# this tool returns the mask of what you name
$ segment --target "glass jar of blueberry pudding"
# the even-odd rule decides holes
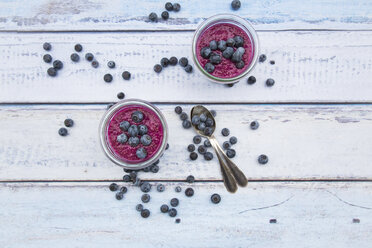
[[[259,52],[259,44],[257,35],[251,24],[245,20],[235,15],[227,14],[219,14],[211,17],[204,21],[197,29],[194,35],[192,46],[193,58],[194,62],[201,73],[214,82],[225,84],[234,83],[238,82],[241,78],[245,77],[255,66]]]
[[[142,100],[134,99],[129,99],[117,103],[110,108],[103,116],[99,129],[100,142],[103,149],[108,158],[115,163],[127,169],[131,169],[135,170],[144,168],[156,162],[161,156],[166,148],[168,136],[168,129],[166,121],[160,110],[153,105]]]

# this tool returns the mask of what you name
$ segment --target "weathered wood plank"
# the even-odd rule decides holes
[[[107,183],[75,184],[0,184],[0,221],[7,226],[0,229],[0,247],[103,247],[263,247],[326,247],[331,244],[340,247],[369,247],[372,240],[370,233],[372,228],[372,203],[370,195],[372,183],[252,183],[246,188],[241,189],[235,194],[228,194],[221,183],[194,184],[195,194],[191,199],[174,192],[174,184],[166,183],[166,191],[162,193],[151,192],[151,201],[144,206],[152,212],[148,219],[141,218],[134,206],[140,202],[141,193],[139,189],[130,187],[123,201],[114,200],[114,193],[108,191]],[[175,219],[161,213],[159,209],[161,204],[168,203],[172,197],[179,197],[178,217],[182,219],[180,224],[174,224]],[[209,201],[212,193],[220,193],[222,197],[220,204],[214,205]],[[277,224],[270,224],[269,219],[277,219]],[[359,219],[361,223],[353,223],[353,219]]]
[[[190,60],[192,32],[184,32],[172,33],[164,32],[162,33],[101,33],[37,34],[0,34],[0,102],[14,103],[25,102],[82,102],[86,103],[109,102],[115,100],[117,92],[124,91],[128,97],[145,99],[155,102],[272,102],[372,102],[372,84],[371,80],[372,58],[366,54],[372,54],[372,39],[371,32],[260,32],[259,37],[262,44],[262,53],[267,54],[269,60],[275,60],[276,65],[270,65],[268,61],[258,64],[252,73],[258,80],[256,84],[251,86],[244,81],[231,88],[209,82],[198,72],[187,74],[180,66],[164,69],[160,76],[153,71],[153,65],[159,62],[162,57],[179,56],[187,56]],[[44,51],[41,44],[49,40],[53,46],[52,57],[64,61],[64,67],[56,78],[49,77],[46,72],[49,65],[42,61]],[[100,67],[96,70],[84,59],[76,65],[69,58],[77,41],[84,45],[84,52],[93,52],[100,63]],[[132,81],[125,81],[120,77],[123,70],[129,70],[132,74]],[[114,81],[110,84],[103,82],[103,75],[109,72],[114,75]],[[265,80],[270,77],[276,80],[275,86],[271,88],[265,87]],[[116,61],[118,69],[107,69],[106,63],[110,60]]]
[[[194,0],[180,1],[182,8],[178,13],[171,12],[169,21],[149,22],[148,17],[149,13],[156,12],[159,16],[164,9],[165,2],[150,0],[137,2],[114,0],[108,2],[100,0],[86,1],[88,0],[69,1],[47,0],[33,1],[19,0],[17,1],[1,1],[0,6],[0,30],[15,30],[19,31],[42,30],[127,30],[177,30],[194,29],[202,20],[219,13],[231,13],[239,15],[251,21],[257,29],[263,30],[294,29],[371,29],[372,19],[371,13],[372,5],[370,1],[366,0],[351,1],[343,0],[323,0],[303,1],[299,4],[296,0],[264,1],[257,0],[243,1],[241,10],[233,11],[230,6],[231,1],[217,0],[213,1],[213,7],[207,2]]]
[[[220,143],[226,140],[219,132],[224,127],[228,127],[239,140],[235,147],[237,155],[234,159],[250,179],[284,180],[289,179],[299,180],[306,179],[372,179],[371,161],[372,155],[370,151],[372,136],[370,129],[372,122],[372,105],[219,105],[212,105],[208,108],[217,110],[218,133],[216,135]],[[120,180],[123,175],[122,169],[109,161],[101,150],[98,139],[98,126],[106,105],[32,105],[30,106],[2,106],[0,113],[0,180]],[[158,105],[167,118],[170,132],[170,147],[161,160],[159,173],[142,173],[141,179],[182,180],[191,173],[199,180],[221,180],[217,159],[207,162],[200,158],[196,161],[190,161],[186,149],[195,134],[193,130],[184,130],[178,117],[174,112],[174,105]],[[74,118],[75,124],[68,137],[60,137],[57,132],[66,117]],[[269,155],[269,163],[264,166],[257,164],[257,157],[263,153]],[[252,120],[259,120],[260,128],[254,131],[248,127]],[[191,109],[191,105],[182,105],[187,112]]]

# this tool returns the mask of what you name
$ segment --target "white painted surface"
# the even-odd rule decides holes
[[[366,54],[372,54],[372,39],[371,32],[260,32],[261,52],[266,54],[269,59],[264,63],[259,63],[252,73],[257,79],[256,85],[248,85],[245,79],[232,88],[210,82],[195,70],[192,74],[188,74],[179,66],[164,69],[159,76],[153,70],[154,64],[159,63],[161,58],[173,56],[181,57],[186,56],[191,60],[191,48],[192,32],[131,33],[80,33],[58,34],[54,33],[28,34],[0,34],[0,102],[22,103],[27,102],[74,102],[93,103],[114,101],[118,92],[123,91],[128,97],[145,99],[154,102],[233,102],[237,103],[252,102],[372,102],[372,58]],[[46,72],[49,65],[42,61],[44,51],[41,46],[46,40],[53,44],[52,57],[64,61],[64,67],[55,78],[49,77]],[[84,45],[84,53],[93,52],[100,63],[100,67],[96,70],[83,58],[81,62],[75,64],[70,59],[74,44],[78,42]],[[112,73],[115,78],[109,85],[102,80],[105,73]],[[124,81],[120,75],[126,69],[132,73],[132,80]],[[113,70],[106,67],[108,60],[114,60],[118,68]],[[273,78],[276,82],[272,88],[265,86],[266,78]],[[269,60],[275,60],[276,65],[270,65]]]
[[[174,193],[174,184],[166,183],[166,191],[162,193],[155,192],[152,188],[150,203],[143,205],[151,211],[149,219],[143,219],[135,209],[135,205],[140,202],[141,193],[139,189],[130,187],[123,201],[115,201],[114,194],[108,190],[108,183],[62,184],[1,184],[0,189],[0,220],[4,227],[0,229],[0,245],[5,248],[22,247],[185,247],[327,247],[331,245],[342,248],[357,247],[371,247],[372,216],[371,183],[250,183],[247,188],[239,189],[238,194],[229,194],[224,189],[222,183],[194,184],[195,194],[193,198],[186,198],[183,193]],[[172,197],[178,197],[181,203],[177,209],[181,224],[176,224],[174,219],[159,212],[160,205],[168,203]],[[211,193],[220,193],[222,197],[220,204],[215,205],[210,202]],[[269,224],[270,219],[277,219],[277,224]],[[354,218],[360,219],[360,223],[352,223]]]
[[[221,144],[226,140],[219,132],[224,127],[228,127],[233,135],[237,136],[239,140],[235,147],[237,154],[234,160],[250,179],[260,180],[265,179],[275,180],[290,179],[372,179],[371,152],[372,133],[370,129],[372,124],[372,105],[319,105],[315,106],[293,105],[213,105],[208,108],[217,110],[218,114],[216,118],[218,130],[216,136]],[[30,106],[10,106],[0,111],[0,180],[120,180],[124,174],[121,168],[115,165],[106,158],[100,148],[98,136],[98,126],[106,105],[34,105]],[[220,170],[216,158],[208,163],[201,158],[196,161],[189,160],[189,154],[186,149],[195,134],[192,129],[184,130],[178,117],[174,112],[175,105],[158,105],[167,119],[170,132],[170,148],[161,160],[159,174],[143,173],[140,178],[170,180],[183,180],[192,173],[198,180],[221,180]],[[75,121],[75,126],[69,130],[71,135],[64,137],[59,137],[58,130],[67,116]],[[267,154],[270,162],[264,166],[257,164],[257,157],[261,154]],[[259,120],[260,128],[254,131],[248,127],[252,120]],[[192,105],[183,105],[184,110],[189,112]]]
[[[165,1],[146,0],[137,2],[114,0],[109,2],[101,0],[69,0],[65,1],[57,0],[41,0],[37,1],[19,0],[17,2],[11,1],[1,1],[0,6],[0,30],[16,30],[20,31],[41,30],[124,30],[177,30],[194,29],[203,20],[213,15],[221,13],[231,13],[239,15],[252,22],[256,29],[266,30],[295,29],[371,29],[372,19],[372,3],[368,0],[358,0],[354,1],[342,0],[316,0],[299,2],[295,0],[268,0],[264,1],[258,0],[242,1],[242,7],[237,11],[233,11],[230,6],[231,0],[216,0],[212,2],[193,0],[181,0],[181,11],[177,13],[170,12],[170,19],[166,21],[160,19],[157,24],[149,22],[148,15],[152,12],[156,12],[159,17],[164,8]]]

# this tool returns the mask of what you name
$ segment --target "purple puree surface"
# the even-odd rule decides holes
[[[223,78],[232,78],[237,76],[246,71],[249,66],[253,60],[254,50],[253,42],[246,32],[241,28],[233,24],[227,23],[218,23],[208,28],[202,32],[197,41],[196,47],[197,53],[197,58],[199,62],[203,68],[208,63],[208,59],[204,59],[201,55],[200,52],[203,47],[209,46],[210,41],[215,40],[218,42],[220,40],[226,40],[234,37],[238,35],[244,39],[244,46],[245,52],[242,58],[245,64],[245,66],[241,69],[237,69],[234,63],[230,60],[222,57],[222,52],[218,50],[213,51],[221,56],[222,60],[220,64],[215,65],[215,70],[210,74],[216,77]]]
[[[141,105],[128,105],[121,108],[115,113],[113,115],[109,123],[107,128],[106,139],[108,142],[110,150],[114,153],[116,157],[122,160],[127,163],[131,163],[133,164],[138,163],[149,160],[151,158],[156,154],[161,147],[164,135],[163,132],[164,130],[160,119],[156,113],[152,110],[148,108]],[[148,128],[148,135],[150,135],[152,139],[152,143],[148,146],[144,146],[140,143],[137,147],[131,147],[127,142],[124,144],[117,142],[117,136],[123,133],[123,132],[120,128],[120,123],[123,121],[128,121],[132,125],[138,125],[145,124]],[[137,110],[141,111],[144,115],[144,119],[139,123],[135,123],[131,118],[132,113]],[[137,159],[136,152],[139,147],[144,147],[147,152],[147,156],[143,159]],[[129,137],[128,133],[129,132],[124,132]]]

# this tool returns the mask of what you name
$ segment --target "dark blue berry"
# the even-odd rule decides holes
[[[46,63],[51,63],[52,61],[52,56],[49,54],[45,54],[43,57],[43,61]]]
[[[184,120],[182,124],[182,126],[186,129],[187,129],[191,127],[191,122],[188,120]]]
[[[169,144],[167,143],[165,150],[168,150],[169,148]]]
[[[271,65],[274,65],[275,63],[274,59],[273,61],[272,59],[270,62]]]
[[[179,224],[181,221],[180,217],[179,219],[178,217],[175,221],[175,223]]]
[[[233,137],[230,137],[229,142],[230,140],[230,144],[232,144],[232,145],[237,143],[237,138],[235,136],[231,136]]]
[[[231,144],[227,141],[225,141],[222,146],[225,150],[226,150],[231,148]]]
[[[122,131],[127,131],[129,129],[130,125],[131,124],[127,121],[123,121],[119,124],[121,125],[119,126]]]
[[[267,58],[265,54],[263,54],[259,56],[259,62],[261,62],[261,63],[265,61],[266,61]]]
[[[127,193],[128,190],[127,187],[123,186],[120,188],[120,192],[124,193],[123,194]]]
[[[209,47],[203,47],[200,52],[201,56],[205,59],[208,59],[212,53],[211,48]]]
[[[227,39],[226,43],[227,47],[234,47],[235,45],[235,40],[232,38],[228,38],[230,39]]]
[[[80,60],[80,56],[76,53],[72,53],[70,56],[70,59],[74,62],[78,62]]]
[[[174,3],[173,6],[173,10],[176,12],[180,11],[181,7],[182,6],[178,3]]]
[[[268,157],[265,155],[263,154],[258,157],[258,162],[261,164],[266,164],[268,161]]]
[[[143,194],[141,198],[141,199],[143,203],[148,203],[150,200],[150,195],[148,194]]]
[[[161,205],[160,209],[162,213],[166,213],[170,210],[169,209],[168,205],[164,204],[162,205]]]
[[[62,69],[63,67],[63,63],[59,60],[55,60],[53,63],[53,67],[58,70]]]
[[[194,144],[200,144],[202,140],[202,137],[199,135],[197,135],[193,137],[193,140]]]
[[[161,13],[161,17],[165,20],[167,20],[169,17],[169,12],[165,11],[164,11]]]
[[[122,200],[124,196],[125,195],[121,192],[117,192],[115,196],[117,200]]]
[[[202,123],[199,123],[198,128],[197,126],[198,130],[204,131],[206,127],[206,124],[204,122],[200,122]]]
[[[187,188],[185,191],[185,195],[188,197],[192,197],[194,194],[194,190],[191,188]]]
[[[111,183],[109,187],[110,191],[117,191],[119,187],[116,183],[112,183],[112,185]]]
[[[222,60],[220,55],[216,54],[212,54],[210,57],[210,62],[215,65],[220,64]]]
[[[81,44],[76,44],[74,48],[76,52],[81,52],[83,48]]]
[[[235,36],[234,39],[235,43],[235,47],[242,47],[244,44],[244,39],[240,36]]]
[[[142,159],[143,159],[147,156],[147,152],[145,148],[141,147],[142,148],[137,149],[136,154],[137,158]]]
[[[46,42],[43,44],[43,49],[47,51],[50,51],[52,47],[50,43]]]
[[[144,116],[142,112],[140,111],[134,111],[131,116],[132,120],[137,123],[141,122],[143,120]]]
[[[211,136],[213,133],[214,129],[211,127],[206,127],[204,130],[204,135],[209,136]]]
[[[133,172],[130,172],[130,177],[132,182],[135,182],[137,178],[137,173],[135,171],[131,171]]]
[[[240,48],[237,48],[235,52],[233,54],[231,58],[231,61],[235,63],[240,62],[242,59],[243,54],[245,53],[245,49],[242,47],[238,47]]]
[[[277,220],[275,219],[271,219],[270,218],[269,223],[273,224],[277,223]]]
[[[250,85],[254,84],[256,82],[256,78],[254,76],[250,76],[247,80],[247,83]]]
[[[144,182],[140,187],[141,191],[145,193],[146,193],[150,192],[151,188],[152,187],[150,183],[146,182]]]
[[[144,135],[148,133],[148,129],[146,125],[142,125],[142,124],[138,126],[139,135]]]
[[[241,2],[238,0],[234,0],[231,2],[231,6],[233,10],[238,10],[241,6]]]
[[[213,73],[215,69],[215,66],[214,65],[210,63],[206,63],[204,67],[205,70],[209,73]]]
[[[165,9],[169,11],[172,11],[173,9],[173,4],[169,2],[168,1],[165,5]]]
[[[193,125],[199,125],[200,123],[200,117],[198,115],[194,115],[192,118],[192,120],[191,120]]]
[[[157,73],[160,73],[162,70],[162,66],[160,64],[156,64],[153,69],[155,69],[153,70]]]
[[[177,192],[178,193],[182,191],[182,188],[180,186],[176,186],[175,188],[175,192]]]
[[[214,50],[218,50],[217,49],[218,46],[216,41],[215,40],[211,40],[213,41],[210,41],[209,46],[212,51]]]
[[[177,65],[178,61],[178,59],[176,57],[172,56],[171,58],[170,56],[169,63],[169,64],[173,66],[176,65]]]
[[[222,55],[224,58],[229,59],[231,58],[234,52],[234,49],[232,47],[228,47],[223,51]]]
[[[190,153],[191,152],[195,151],[195,145],[194,144],[189,144],[191,145],[188,145],[187,149]]]
[[[122,74],[122,78],[125,80],[130,80],[131,76],[131,73],[127,71],[124,71]]]
[[[226,137],[227,136],[229,136],[230,132],[228,128],[224,128],[221,130],[221,134]]]
[[[203,155],[207,152],[207,150],[205,146],[204,145],[200,145],[198,148],[198,152]]]
[[[68,130],[66,128],[62,127],[63,128],[60,128],[58,132],[60,136],[66,136],[68,134]]]
[[[181,106],[177,106],[175,107],[175,111],[177,114],[181,114],[182,112],[182,107]]]
[[[118,135],[117,138],[117,142],[122,143],[120,144],[125,144],[123,143],[127,142],[128,138],[127,138],[126,134],[123,133],[123,134]]]
[[[108,83],[110,83],[113,79],[112,75],[110,74],[105,74],[104,77],[104,81]]]
[[[213,153],[209,152],[206,152],[204,155],[204,159],[208,161],[212,160],[213,158]]]
[[[213,119],[209,118],[207,118],[207,120],[205,122],[206,127],[211,127],[215,124],[214,123]]]
[[[153,12],[149,14],[149,20],[153,22],[157,22],[158,18],[157,14]]]
[[[163,184],[159,184],[158,186],[157,184],[157,191],[159,192],[163,192],[165,190],[165,186]]]
[[[212,117],[216,117],[216,113],[217,114],[215,110],[211,110],[210,113],[214,116]]]
[[[170,208],[172,209],[169,209],[168,213],[170,217],[175,217],[177,214],[177,210],[174,208]]]
[[[121,100],[122,99],[124,99],[125,95],[123,92],[119,92],[117,95],[117,98]]]
[[[188,117],[188,115],[184,112],[183,111],[180,115],[180,119],[183,121],[187,119]]]
[[[138,137],[129,137],[128,142],[128,143],[131,147],[135,147],[139,145],[140,141]],[[125,135],[124,133],[123,135]],[[118,137],[120,137],[119,135]]]
[[[231,158],[235,157],[236,153],[237,152],[233,149],[228,149],[226,152],[227,157]]]
[[[241,61],[236,63],[235,65],[237,69],[241,69],[244,68],[245,64],[243,60],[241,60]]]
[[[152,140],[152,138],[148,135],[147,134],[143,135],[140,139],[141,143],[145,146],[149,146],[151,144]]]
[[[190,175],[186,178],[186,182],[190,183],[194,183],[195,179],[195,177],[191,175]]]
[[[124,175],[123,177],[123,181],[126,182],[130,182],[131,180],[131,179],[130,175]]]
[[[207,118],[207,116],[206,115],[202,113],[199,117],[201,122],[206,122]]]
[[[198,154],[195,152],[191,152],[189,157],[190,157],[191,160],[196,160],[198,158]]]
[[[172,198],[170,202],[170,205],[173,207],[177,207],[179,203],[179,200],[176,198]]]
[[[157,173],[159,170],[159,166],[157,165],[152,165],[150,168],[150,169],[152,173]]]
[[[167,67],[168,66],[170,62],[169,59],[164,57],[164,58],[161,59],[160,63],[162,67]]]
[[[276,82],[272,79],[270,78],[266,80],[266,85],[269,87],[273,86],[275,83]]]
[[[141,204],[137,204],[136,206],[136,210],[140,212],[143,210],[143,205]]]
[[[93,68],[98,68],[99,66],[99,62],[98,61],[94,59],[91,63],[91,64]]]
[[[216,194],[212,194],[211,197],[211,202],[215,204],[218,204],[221,200],[221,196],[220,195],[215,193]]]
[[[182,67],[186,67],[188,64],[188,59],[184,57],[181,57],[179,61],[179,63]]]
[[[149,172],[150,170],[150,166],[148,166],[142,169],[144,172]]]
[[[139,132],[138,127],[135,125],[131,125],[128,129],[128,134],[132,137],[137,137]]]
[[[114,61],[108,61],[107,66],[110,68],[115,68],[115,64],[116,65]]]
[[[211,147],[211,143],[210,143],[209,139],[206,139],[204,142],[204,146],[207,147]]]
[[[124,172],[129,173],[134,172],[134,170],[125,168],[123,168],[123,170]]]
[[[66,127],[72,127],[74,125],[74,121],[72,119],[68,118],[69,119],[65,119],[64,123]]]
[[[225,40],[221,40],[219,41],[218,42],[218,48],[222,53],[227,47],[227,45]]]
[[[259,122],[257,121],[253,121],[250,123],[250,127],[253,131],[254,130],[258,129],[259,125]]]
[[[85,55],[85,59],[89,61],[92,61],[94,57],[95,56],[91,53],[86,53]]]
[[[190,65],[186,65],[188,66],[185,66],[184,70],[188,73],[191,73],[193,69],[194,68]]]
[[[150,211],[147,209],[143,209],[141,212],[141,216],[144,218],[148,218],[150,215]]]

